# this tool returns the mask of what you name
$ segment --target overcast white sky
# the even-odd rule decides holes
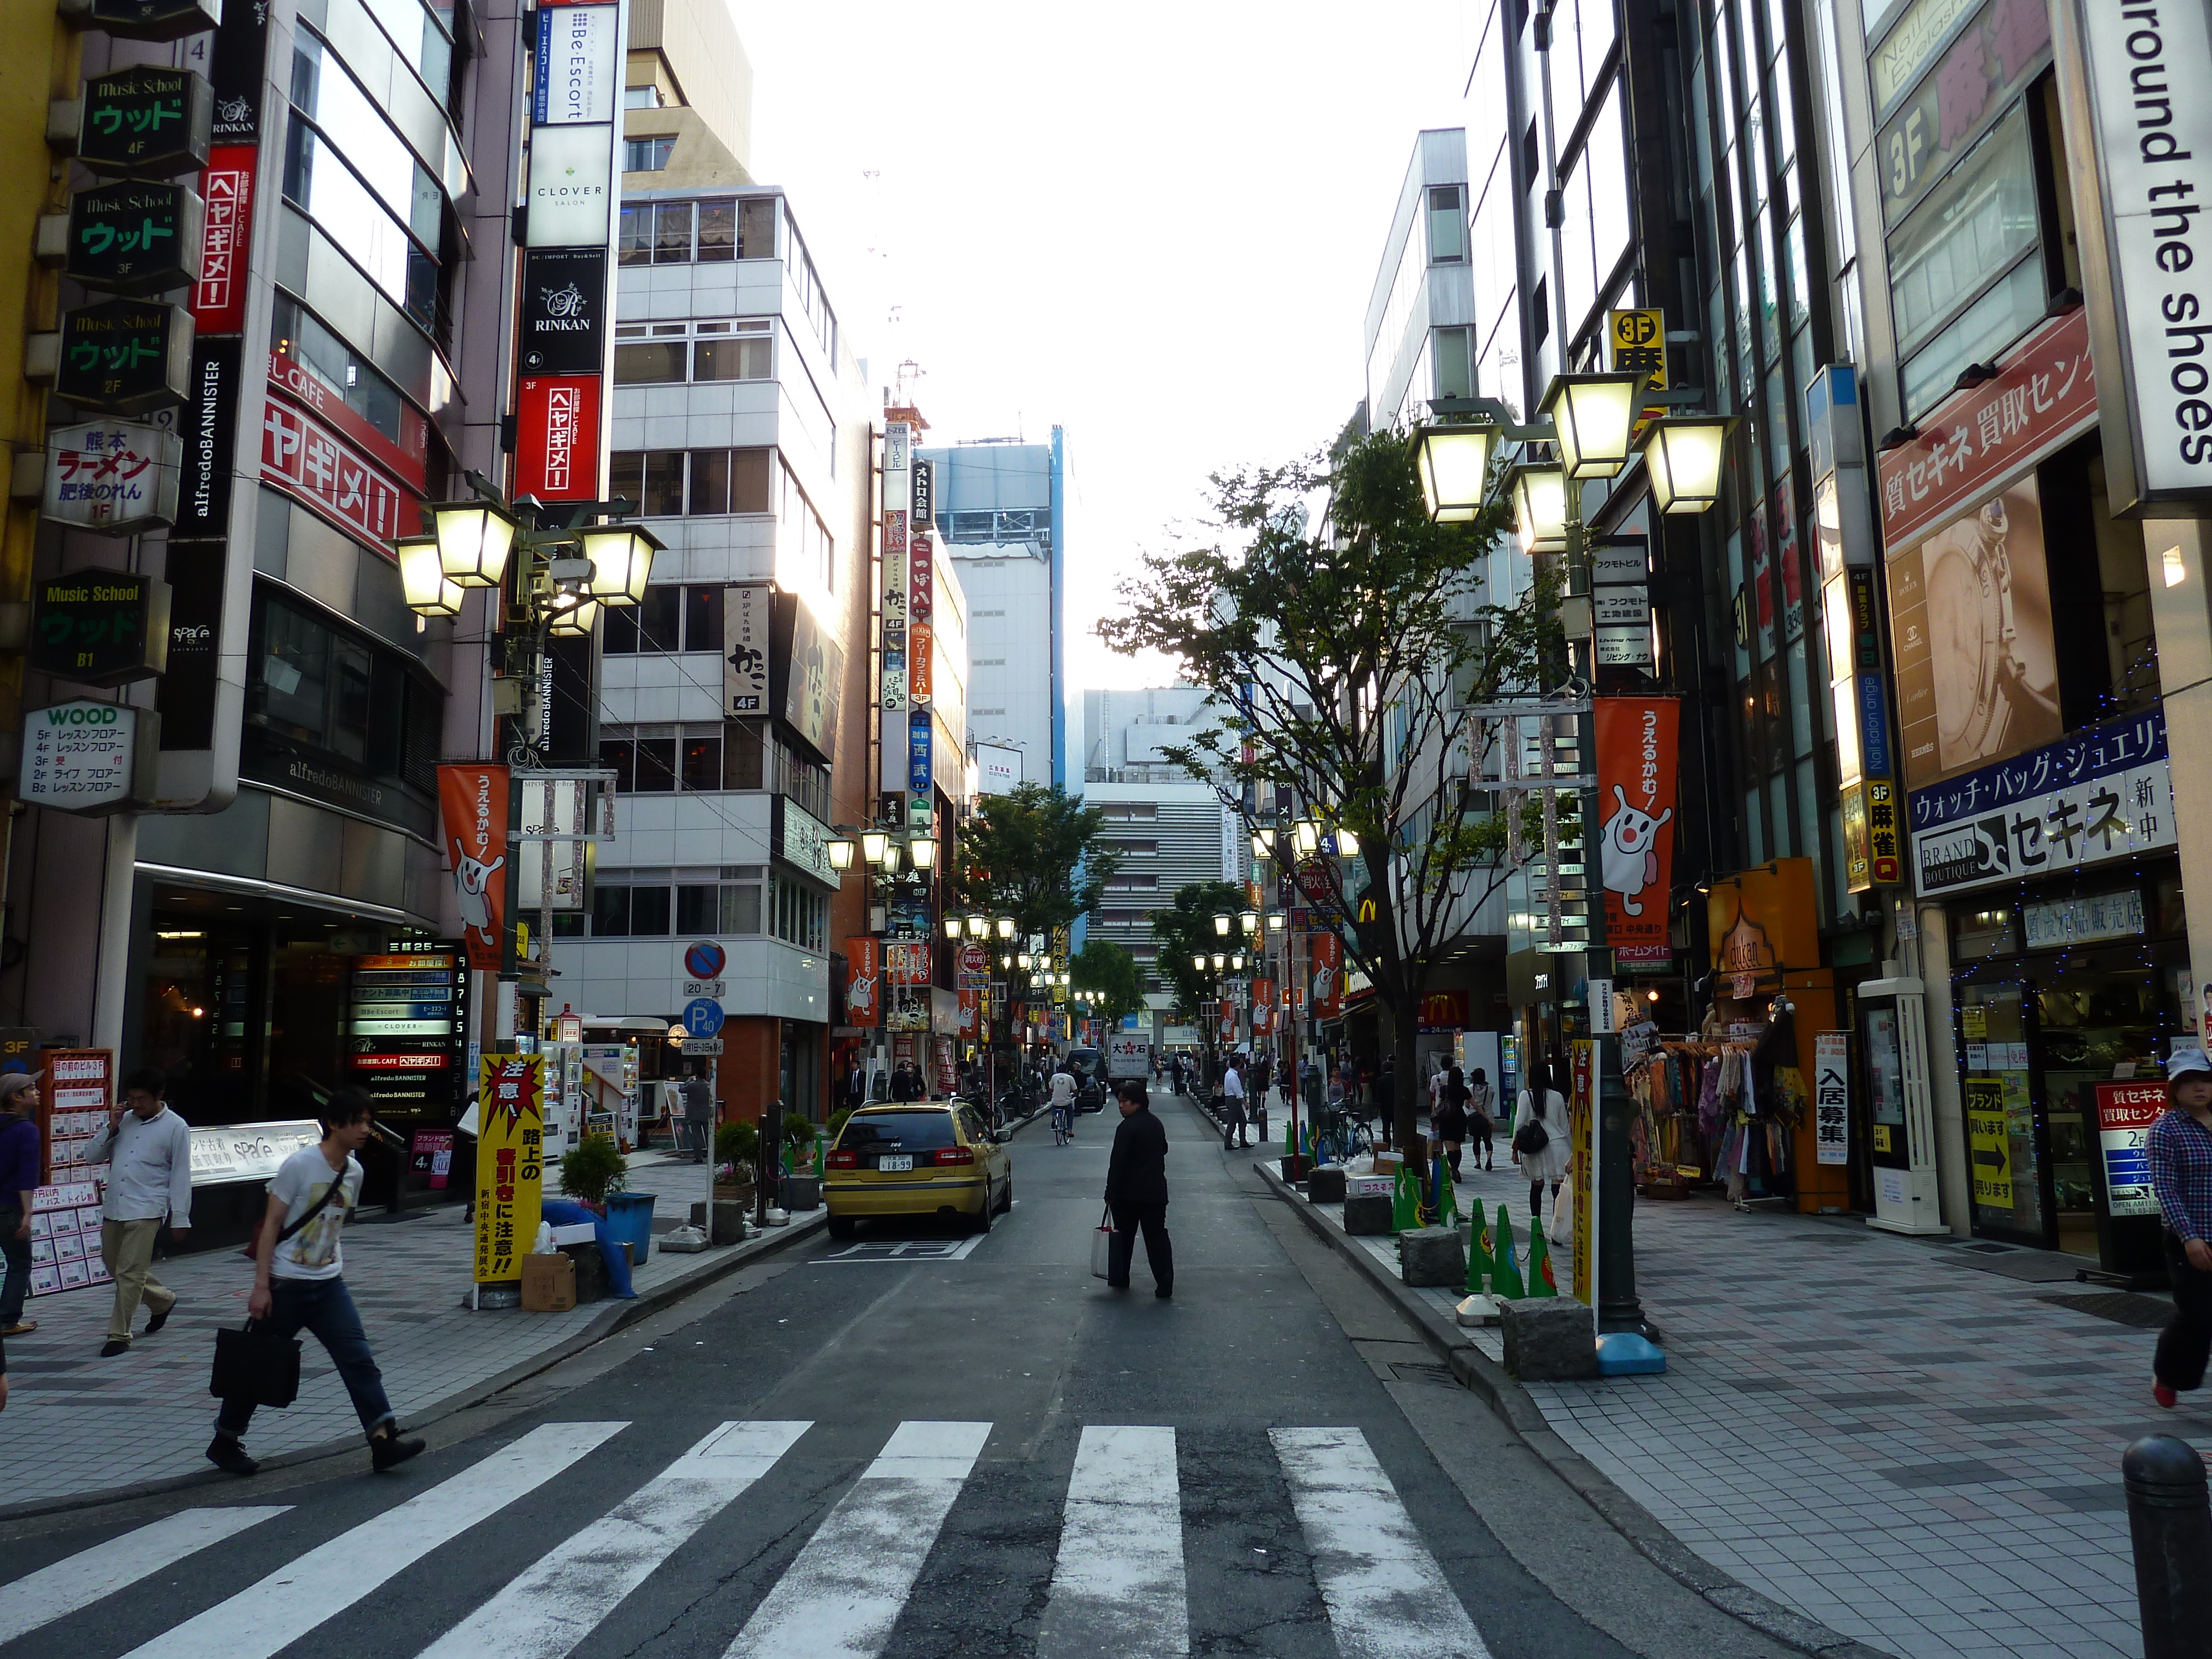
[[[1000,0],[830,5],[730,0],[755,72],[752,172],[787,190],[835,307],[879,387],[909,358],[923,371],[914,390],[934,441],[1066,429],[1072,483],[1068,655],[1072,690],[1164,684],[1169,668],[1109,653],[1091,630],[1138,554],[1200,511],[1207,473],[1241,463],[1282,460],[1328,441],[1362,395],[1361,324],[1392,210],[1420,127],[1462,125],[1468,0],[1364,0],[1361,4],[1192,0],[1066,9]]]

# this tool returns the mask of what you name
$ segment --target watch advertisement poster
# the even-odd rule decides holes
[[[1917,543],[1890,550],[1887,563],[1899,741],[1905,783],[1916,791],[2022,750],[2053,743],[2062,735],[2051,600],[2039,496],[2032,476],[1972,507]]]

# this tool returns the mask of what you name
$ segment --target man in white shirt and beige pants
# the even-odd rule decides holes
[[[154,1244],[165,1219],[170,1223],[173,1239],[181,1239],[189,1231],[191,1189],[190,1127],[165,1104],[166,1078],[151,1066],[137,1069],[124,1079],[125,1102],[112,1109],[107,1127],[91,1146],[87,1161],[110,1164],[103,1210],[102,1257],[115,1283],[115,1297],[102,1358],[125,1353],[131,1344],[131,1321],[143,1297],[152,1313],[145,1331],[151,1335],[165,1325],[177,1297],[150,1273]]]

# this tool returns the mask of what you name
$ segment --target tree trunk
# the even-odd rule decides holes
[[[1393,1145],[1417,1163],[1425,1158],[1425,1140],[1416,1149],[1422,1080],[1418,1074],[1417,1035],[1419,998],[1408,995],[1393,1006]]]

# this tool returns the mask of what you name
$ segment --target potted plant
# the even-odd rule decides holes
[[[593,1134],[586,1136],[562,1155],[559,1164],[562,1190],[565,1195],[596,1207],[604,1207],[609,1194],[622,1192],[626,1188],[627,1162],[611,1136]]]
[[[783,1138],[788,1152],[788,1165],[792,1172],[783,1182],[784,1206],[791,1210],[812,1210],[819,1206],[820,1178],[816,1164],[817,1148],[817,1127],[812,1121],[796,1112],[787,1113],[782,1121]]]
[[[714,1137],[714,1154],[716,1166],[714,1199],[750,1204],[755,1195],[757,1179],[755,1160],[757,1151],[757,1128],[752,1122],[735,1120],[720,1126]]]

